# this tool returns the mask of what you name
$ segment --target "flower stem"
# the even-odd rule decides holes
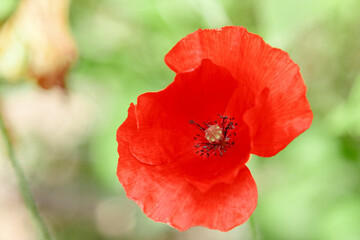
[[[37,226],[38,232],[42,237],[41,239],[47,240],[51,240],[53,239],[44,221],[39,212],[31,193],[23,171],[17,160],[13,146],[8,132],[0,110],[0,128],[3,135],[6,146],[7,147],[8,157],[14,170],[15,174],[17,178],[19,189],[24,201],[24,203],[30,214],[33,221]]]
[[[256,225],[254,219],[254,218],[252,215],[249,219],[250,226],[252,235],[252,239],[254,240],[258,240],[257,230],[256,229]]]

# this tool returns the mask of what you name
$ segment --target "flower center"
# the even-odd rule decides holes
[[[195,146],[196,150],[197,148],[196,154],[200,154],[200,156],[206,155],[208,158],[212,154],[216,156],[218,154],[221,156],[235,143],[232,138],[237,135],[234,130],[236,125],[238,124],[234,122],[234,118],[228,118],[230,117],[220,115],[220,119],[213,122],[203,122],[203,125],[201,125],[192,120],[188,121],[197,127],[201,133],[198,134],[193,138],[199,142]]]
[[[212,125],[205,130],[205,138],[211,143],[219,143],[223,136],[222,130],[218,124],[214,124],[216,125]]]

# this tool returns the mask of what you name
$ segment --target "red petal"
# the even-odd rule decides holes
[[[224,115],[230,115],[234,117],[238,122],[243,123],[238,126],[244,128],[244,127],[248,128],[248,126],[246,122],[244,122],[244,114],[255,106],[255,96],[252,90],[247,86],[239,86],[233,93],[229,101],[225,111]]]
[[[227,231],[245,222],[250,216],[256,207],[257,201],[257,191],[255,183],[247,167],[244,166],[239,172],[237,177],[233,184],[228,184],[222,183],[214,185],[210,190],[205,193],[201,192],[189,183],[170,168],[164,167],[164,165],[151,166],[137,161],[130,153],[128,144],[125,140],[129,140],[129,132],[133,132],[137,130],[135,114],[133,105],[129,109],[129,115],[127,119],[120,127],[117,132],[118,148],[120,155],[117,172],[118,177],[124,188],[128,197],[134,200],[143,210],[149,217],[156,221],[167,223],[182,231],[194,226],[202,226],[223,231]]]
[[[135,106],[132,102],[128,110],[128,118],[123,122],[119,128],[118,128],[116,137],[118,142],[121,141],[129,142],[134,133],[137,129],[137,125],[135,113]]]
[[[244,116],[245,121],[251,126],[252,144],[252,153],[263,157],[270,157],[276,154],[287,146],[295,138],[310,127],[313,117],[313,115],[305,95],[305,90],[294,87],[286,93],[280,94],[275,94],[271,95],[269,89],[265,88],[256,106],[248,111]]]
[[[227,69],[222,67],[217,66],[207,59],[204,59],[199,67],[190,72],[178,74],[173,82],[165,89],[159,92],[142,94],[138,98],[136,109],[136,114],[139,128],[146,127],[151,127],[172,128],[179,125],[179,121],[187,124],[189,120],[200,121],[204,121],[218,115],[219,113],[223,113],[232,94],[237,86],[237,81],[231,75]]]
[[[180,161],[182,161],[177,168],[177,171],[185,176],[188,181],[202,192],[206,192],[214,185],[220,182],[223,183],[231,184],[235,181],[239,171],[249,159],[250,155],[250,141],[249,130],[245,127],[241,130],[236,130],[237,136],[231,138],[236,143],[221,156],[199,157],[199,155],[188,155]]]
[[[175,161],[179,161],[182,157],[189,154],[194,155],[194,144],[192,144],[192,139],[196,134],[189,123],[188,126],[182,126],[176,129],[148,128],[143,128],[136,132],[133,136],[130,141],[130,150],[133,155],[140,161],[147,164],[155,165],[167,163]],[[184,130],[187,127],[189,129]]]
[[[190,153],[194,155],[195,145],[193,137],[195,137],[198,131],[194,126],[189,123],[189,119],[200,123],[211,120],[217,119],[219,114],[223,113],[233,92],[236,87],[236,82],[227,70],[221,67],[216,66],[208,60],[204,60],[199,68],[195,69],[194,71],[177,75],[173,83],[169,85],[166,89],[156,93],[147,93],[139,96],[136,108],[136,117],[138,130],[130,142],[130,149],[134,156],[141,162],[153,165],[166,163],[181,160],[186,154]]]
[[[244,27],[231,26],[215,30],[199,30],[182,39],[165,57],[165,61],[169,67],[177,73],[189,71],[198,66],[204,58],[209,59],[217,65],[225,67],[229,70],[234,78],[242,85],[248,86],[250,90],[254,93],[257,100],[257,106],[247,114],[246,120],[249,126],[252,138],[252,153],[262,156],[272,156],[281,150],[297,136],[310,127],[312,119],[312,113],[306,98],[306,87],[299,72],[299,67],[292,61],[287,53],[279,49],[273,48],[264,42],[260,36],[248,32]]]

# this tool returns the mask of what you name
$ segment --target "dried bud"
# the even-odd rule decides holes
[[[64,81],[67,71],[76,58],[77,54],[76,46],[68,28],[68,16],[69,0],[23,0],[14,15],[5,23],[0,32],[0,77],[4,78],[9,81],[15,81],[21,78],[36,80],[40,86],[46,89],[56,86],[65,87]]]

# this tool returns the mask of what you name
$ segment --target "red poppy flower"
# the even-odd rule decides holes
[[[136,105],[131,103],[126,121],[118,128],[117,135],[119,158],[117,175],[129,198],[133,199],[149,217],[156,221],[167,223],[180,230],[185,230],[193,226],[200,226],[227,231],[245,222],[253,212],[257,203],[257,188],[249,170],[245,165],[251,154],[267,157],[275,155],[311,125],[312,113],[306,98],[306,87],[299,72],[299,68],[284,51],[269,46],[257,35],[248,32],[242,27],[225,27],[217,30],[199,30],[182,39],[165,57],[165,62],[177,74],[174,81],[164,90],[153,93],[146,93],[139,96]]]

